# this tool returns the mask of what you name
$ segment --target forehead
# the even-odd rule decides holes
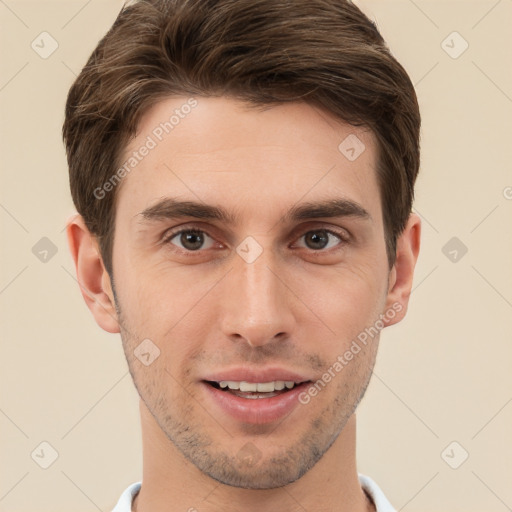
[[[267,206],[271,203],[279,207],[297,202],[302,198],[312,201],[317,197],[343,196],[366,205],[367,210],[381,209],[375,171],[377,149],[374,134],[364,127],[354,127],[338,120],[328,113],[305,103],[291,103],[262,108],[257,108],[231,98],[191,98],[182,96],[161,100],[142,116],[136,135],[124,150],[121,164],[127,171],[120,187],[118,202],[120,210],[132,215],[148,207],[153,201],[167,195],[213,203],[233,201],[239,210],[245,206],[260,207],[259,215],[271,214]]]

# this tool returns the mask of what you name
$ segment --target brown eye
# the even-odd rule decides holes
[[[305,246],[309,249],[316,250],[320,250],[329,249],[338,245],[340,245],[345,241],[342,236],[329,230],[323,229],[309,231],[300,238],[304,238]]]
[[[209,249],[213,244],[213,239],[203,231],[187,229],[188,230],[182,230],[172,234],[165,241],[166,243],[170,243],[188,251],[197,251],[201,249]],[[205,240],[209,240],[206,245],[205,244]]]
[[[308,232],[305,236],[305,242],[308,247],[312,249],[321,249],[325,248],[328,244],[329,240],[329,235],[324,231],[318,231],[314,232]]]

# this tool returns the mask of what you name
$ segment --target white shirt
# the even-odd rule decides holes
[[[360,474],[359,475],[359,481],[363,490],[370,496],[374,503],[377,512],[396,512],[396,510],[390,503],[382,491],[374,481],[370,477]],[[132,502],[134,497],[139,491],[141,487],[141,482],[137,482],[130,485],[122,494],[117,504],[111,512],[131,512]]]

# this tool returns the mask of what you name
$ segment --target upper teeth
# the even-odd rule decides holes
[[[256,392],[254,391],[263,392],[272,392],[276,390],[283,390],[286,386],[286,388],[290,389],[294,387],[295,383],[294,381],[274,381],[262,383],[251,383],[244,381],[220,381],[219,384],[222,389],[227,387],[230,389],[239,390],[243,392]]]

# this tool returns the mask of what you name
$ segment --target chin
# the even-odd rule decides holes
[[[242,489],[259,490],[273,489],[283,487],[294,482],[302,477],[309,468],[292,469],[284,467],[276,461],[270,461],[266,463],[258,465],[258,469],[238,469],[234,466],[223,467],[220,471],[210,471],[205,473],[214,480],[225,485]]]

